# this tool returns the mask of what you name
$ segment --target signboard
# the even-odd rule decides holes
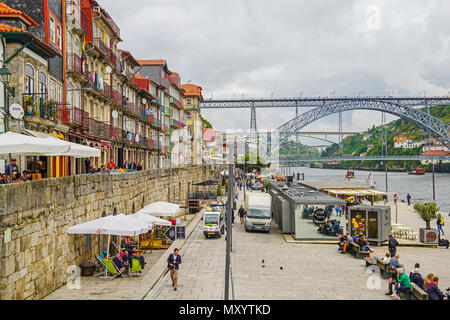
[[[176,229],[176,238],[179,239],[185,239],[186,236],[185,232],[186,234],[185,230],[185,226],[177,226]]]
[[[145,115],[149,116],[150,115],[152,114],[152,109],[145,109]]]
[[[115,119],[119,118],[118,117],[118,113],[115,109],[112,113],[112,117]]]
[[[164,236],[165,236],[169,239],[173,241],[174,241],[176,237],[176,233],[175,226],[171,226],[165,233]]]

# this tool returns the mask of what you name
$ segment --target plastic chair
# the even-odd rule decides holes
[[[141,264],[139,260],[135,258],[133,258],[131,259],[131,263],[130,274],[129,272],[130,278],[132,275],[132,271],[135,275],[142,276],[142,268]]]

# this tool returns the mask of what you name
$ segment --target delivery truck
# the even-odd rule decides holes
[[[245,218],[245,231],[261,231],[270,232],[271,228],[272,217],[271,212],[271,198],[270,194],[264,193],[259,193],[247,192],[245,199],[245,209],[246,213]]]

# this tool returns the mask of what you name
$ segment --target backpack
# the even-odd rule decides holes
[[[438,245],[440,246],[444,246],[448,249],[450,245],[450,244],[449,240],[445,239],[440,239],[439,237]]]

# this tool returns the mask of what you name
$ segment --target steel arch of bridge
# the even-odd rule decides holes
[[[432,135],[450,149],[450,125],[424,112],[410,107],[410,101],[390,99],[386,100],[368,99],[352,99],[340,101],[334,101],[306,112],[278,127],[279,133],[279,143],[280,145],[301,129],[310,124],[320,119],[339,112],[359,110],[363,109],[384,112],[403,118],[414,123],[426,131],[429,131]]]

